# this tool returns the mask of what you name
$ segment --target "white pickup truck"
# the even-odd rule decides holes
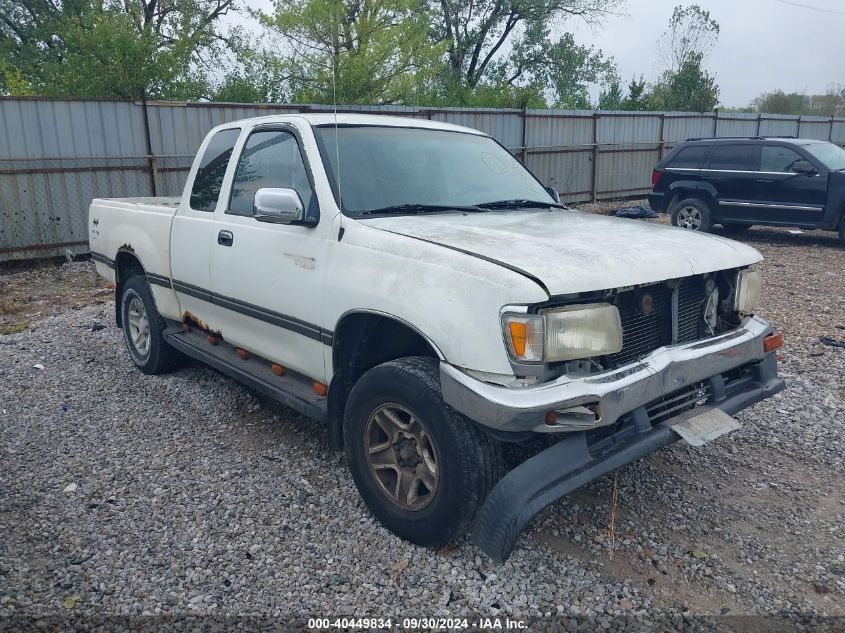
[[[237,121],[213,128],[200,147],[181,198],[96,199],[89,209],[90,246],[99,274],[116,284],[117,324],[122,327],[131,360],[146,374],[171,370],[183,354],[195,358],[327,426],[331,446],[345,449],[353,478],[370,511],[395,534],[430,547],[458,537],[474,522],[473,539],[491,558],[505,560],[526,523],[543,507],[589,481],[680,438],[697,444],[737,427],[732,414],[783,389],[774,354],[782,339],[755,313],[760,295],[759,252],[735,241],[637,221],[608,218],[569,210],[502,146],[476,130],[424,120],[358,115],[289,115]],[[507,442],[545,446],[505,476],[501,448]]]

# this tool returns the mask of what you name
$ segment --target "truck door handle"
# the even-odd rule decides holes
[[[225,246],[232,246],[233,242],[233,235],[231,231],[222,230],[218,233],[217,240],[217,244]]]

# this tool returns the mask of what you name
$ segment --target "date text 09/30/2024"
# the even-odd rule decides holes
[[[457,629],[470,630],[474,629],[489,630],[523,630],[527,628],[527,623],[519,619],[503,618],[476,618],[472,619],[464,618],[403,618],[399,620],[391,618],[371,618],[309,618],[307,627],[312,630],[333,629],[349,630],[354,629],[363,629],[367,630],[378,629],[393,630],[397,628],[401,630],[453,630]]]

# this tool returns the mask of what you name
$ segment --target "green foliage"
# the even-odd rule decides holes
[[[779,90],[764,94],[754,100],[752,104],[753,110],[762,113],[785,114],[815,116],[842,116],[845,112],[845,88],[841,85],[830,85],[825,93],[820,95],[811,95],[795,93],[785,93]]]
[[[338,103],[392,103],[403,101],[426,84],[428,74],[441,51],[427,41],[428,17],[416,0],[277,0],[273,14],[255,13],[262,23],[281,35],[291,49],[279,58],[279,66],[285,70],[293,101],[330,104],[336,95]]]
[[[219,52],[222,39],[214,23],[231,8],[233,0],[0,0],[0,46],[4,59],[0,89],[17,94],[22,90],[49,96],[108,96],[137,98],[143,89],[153,98],[198,99],[208,93],[205,68],[208,58]]]
[[[483,105],[494,105],[503,94],[514,107],[547,101],[559,107],[589,107],[587,84],[608,79],[613,75],[613,64],[598,51],[576,44],[570,32],[555,38],[552,33],[552,24],[560,25],[568,16],[578,16],[589,21],[598,21],[619,5],[618,0],[527,0],[503,2],[499,0],[428,0],[432,18],[431,38],[445,47],[445,64],[447,71],[437,74],[441,82],[434,87],[442,94],[454,98],[454,105],[469,105],[485,95],[497,95]]]
[[[706,112],[713,109],[719,104],[719,89],[711,75],[701,67],[701,55],[694,55],[683,63],[678,72],[666,71],[659,81],[654,87],[650,96],[651,109],[679,111]]]

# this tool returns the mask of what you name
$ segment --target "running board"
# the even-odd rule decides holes
[[[314,393],[312,380],[288,370],[281,377],[272,372],[270,361],[254,355],[244,359],[239,356],[236,347],[219,339],[216,345],[209,342],[208,334],[196,329],[185,331],[178,327],[168,327],[163,336],[169,345],[188,356],[202,362],[294,410],[320,422],[326,423],[327,417],[327,398]]]

